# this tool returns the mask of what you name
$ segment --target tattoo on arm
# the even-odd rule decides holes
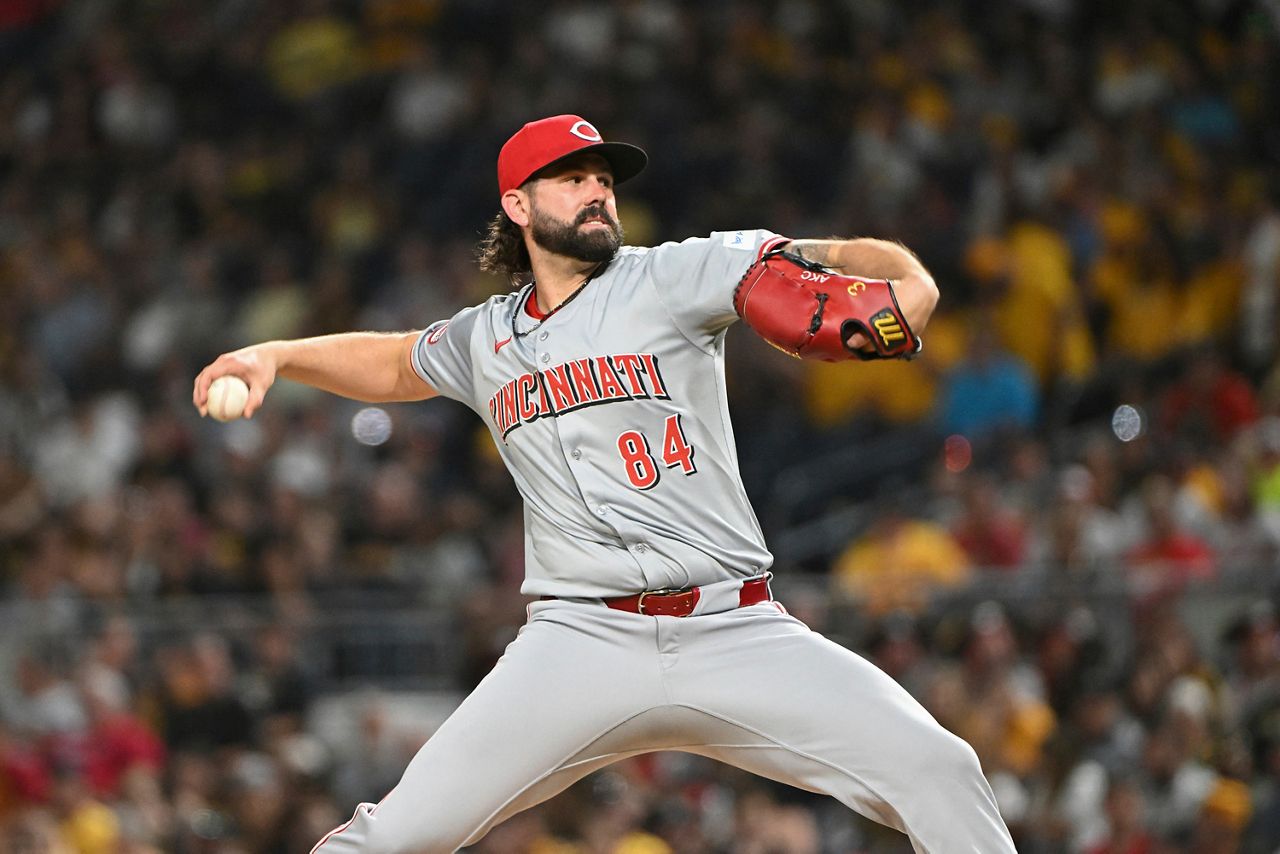
[[[806,240],[793,240],[786,248],[791,251],[810,261],[830,267],[834,267],[832,247],[832,241]]]
[[[914,253],[898,242],[869,238],[854,238],[848,240],[832,239],[822,240],[804,239],[792,241],[787,248],[809,260],[841,273],[896,280],[912,272],[926,272]]]

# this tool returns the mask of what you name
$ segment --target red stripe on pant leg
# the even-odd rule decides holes
[[[392,792],[393,793],[398,786],[398,783],[397,786],[393,786],[392,790],[389,791],[378,803],[373,805],[369,812],[372,816],[376,811],[389,796]]]
[[[310,854],[315,854],[315,852],[332,838],[349,828],[359,814],[361,808],[366,805],[361,802],[357,807],[351,818],[341,825],[327,833],[311,850]]]
[[[332,838],[349,828],[358,816],[361,808],[367,806],[369,807],[368,813],[371,817],[391,793],[394,792],[396,787],[393,787],[380,801],[375,804],[371,805],[364,803],[358,805],[351,819],[328,833],[314,846],[310,853],[313,854],[323,845]]]

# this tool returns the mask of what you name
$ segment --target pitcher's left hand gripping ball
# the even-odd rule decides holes
[[[891,282],[840,274],[782,248],[768,252],[747,270],[734,292],[734,308],[744,321],[770,344],[797,358],[840,362],[854,357],[865,360],[914,357],[920,350],[923,342],[911,329],[898,304]],[[860,332],[870,344],[854,350],[847,345],[850,337]]]

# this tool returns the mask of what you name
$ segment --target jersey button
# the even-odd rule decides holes
[[[576,460],[580,460],[582,456],[582,452],[578,449],[572,449],[571,454],[572,458]]]
[[[647,553],[648,547],[646,543],[643,542],[635,544],[634,548],[635,552],[642,554]]]
[[[540,333],[538,341],[545,341],[549,337],[549,333],[545,331]]]
[[[601,504],[596,507],[596,511],[597,515],[603,516],[607,514],[609,510],[609,506],[606,504]]]
[[[550,358],[550,354],[545,352],[541,354],[540,359],[543,363],[549,362]]]

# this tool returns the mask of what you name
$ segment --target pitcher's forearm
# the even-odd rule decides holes
[[[421,400],[434,396],[435,391],[412,370],[409,356],[419,333],[389,333],[355,332],[286,341],[274,341],[260,346],[270,351],[277,361],[279,375],[344,397],[367,402],[388,402]]]
[[[857,238],[849,240],[794,240],[789,247],[803,256],[845,274],[877,279],[888,279],[894,282],[894,292],[903,313],[914,331],[921,332],[927,324],[937,303],[939,293],[933,278],[915,255],[903,246],[895,242],[872,238]]]
[[[897,280],[913,275],[928,275],[923,265],[915,255],[899,243],[873,238],[857,238],[852,240],[834,242],[827,251],[831,266],[843,273],[870,278]]]

